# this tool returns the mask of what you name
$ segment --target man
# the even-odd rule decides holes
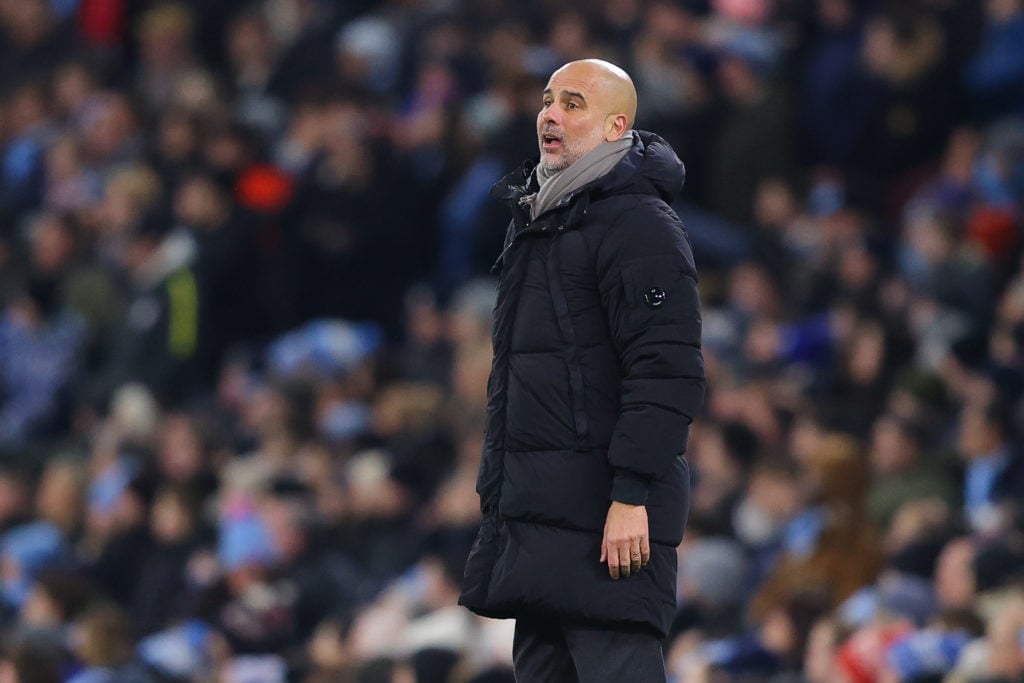
[[[1024,457],[1014,446],[1015,428],[1012,414],[1007,410],[1003,401],[997,399],[990,402],[968,402],[961,411],[957,440],[957,446],[965,463],[963,498],[965,515],[970,528],[977,533],[986,534],[998,533],[1010,523],[1020,506],[1019,502],[1024,494]]]
[[[172,405],[188,399],[197,384],[195,361],[200,337],[200,289],[195,274],[196,244],[184,230],[174,229],[170,214],[155,210],[146,215],[133,226],[123,257],[125,270],[131,284],[129,303],[116,344],[105,369],[93,391],[94,397],[105,403],[123,384],[138,382],[146,386],[161,403]]]
[[[661,643],[675,613],[676,547],[681,541],[688,507],[688,467],[683,459],[690,423],[701,407],[704,392],[700,311],[694,262],[684,229],[670,205],[684,181],[684,167],[666,142],[654,134],[632,130],[637,96],[629,76],[617,66],[596,59],[567,63],[552,75],[543,93],[537,128],[541,160],[507,176],[494,190],[514,211],[501,256],[484,452],[478,482],[484,521],[467,564],[461,604],[486,617],[517,618],[514,658],[517,680],[530,682],[665,681]]]
[[[14,300],[4,309],[0,309],[0,450],[17,449],[33,439],[54,436],[66,428],[67,392],[79,367],[81,351],[85,337],[85,326],[77,314],[61,304],[59,288],[60,280],[37,270],[15,295]]]

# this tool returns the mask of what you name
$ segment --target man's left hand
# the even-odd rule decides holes
[[[607,563],[611,578],[628,577],[632,573],[637,573],[649,563],[650,553],[648,519],[645,506],[625,504],[614,500],[609,507],[603,536],[600,562]]]

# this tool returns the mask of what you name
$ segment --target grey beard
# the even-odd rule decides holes
[[[542,162],[537,167],[549,176],[553,175],[569,167],[572,163],[567,163],[563,158],[558,165]]]
[[[633,130],[628,132],[615,142],[602,142],[563,168],[553,168],[547,164],[539,163],[535,172],[539,188],[536,194],[523,198],[525,204],[530,206],[531,217],[535,218],[554,206],[561,198],[610,171],[625,155],[632,145],[634,137]]]

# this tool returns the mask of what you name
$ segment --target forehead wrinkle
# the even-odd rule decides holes
[[[548,87],[548,91],[556,90],[563,91],[567,89],[575,89],[584,92],[592,92],[597,89],[592,79],[575,79],[571,78],[565,79],[560,79],[556,84],[556,78],[552,77]]]
[[[577,90],[568,90],[564,88],[558,88],[557,94],[561,97],[576,97],[585,101],[587,100],[585,93]],[[547,88],[542,92],[546,96],[554,96],[556,93],[552,88]]]
[[[598,61],[583,60],[566,64],[555,72],[549,80],[548,90],[556,89],[563,90],[574,87],[590,95],[589,101],[592,107],[597,109],[606,115],[625,114],[631,126],[636,116],[635,89],[627,73],[618,67]]]

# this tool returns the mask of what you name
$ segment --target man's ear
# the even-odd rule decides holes
[[[629,128],[628,120],[625,114],[610,115],[606,118],[604,139],[608,142],[613,142],[621,138]]]

